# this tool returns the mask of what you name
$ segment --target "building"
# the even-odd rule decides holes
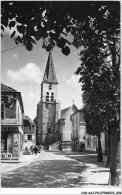
[[[41,84],[41,99],[38,104],[37,107],[36,127],[37,129],[37,145],[43,145],[47,146],[57,141],[58,139],[58,119],[59,119],[61,114],[60,107],[60,103],[57,98],[57,88],[58,84],[55,71],[54,66],[52,55],[52,54],[50,51],[49,54],[45,71],[42,83]]]
[[[84,151],[84,150],[89,152],[96,153],[97,153],[98,141],[98,140],[97,136],[90,135],[86,133],[85,122],[83,116],[83,109],[79,109],[81,110],[78,110],[74,113],[72,114],[70,118],[72,123],[72,150],[75,151]],[[105,133],[101,133],[101,141],[102,151],[104,155],[106,152],[106,148]]]
[[[94,136],[87,134],[85,136],[85,150],[89,152],[97,153],[97,149],[98,141],[97,136]]]
[[[72,150],[72,137],[71,139],[72,131],[72,124],[70,118],[71,115],[78,110],[76,106],[75,105],[74,103],[73,105],[69,107],[62,110],[61,111],[61,117],[59,121],[59,132],[61,144],[60,147],[61,150]]]
[[[91,135],[87,134],[85,136],[85,150],[91,152],[97,153],[98,143],[98,137],[96,136]],[[107,142],[106,138],[105,133],[101,133],[100,136],[102,150],[103,154],[106,154],[107,146]]]
[[[23,130],[22,125],[23,127],[23,121],[22,116],[24,112],[23,103],[21,95],[21,93],[3,84],[1,84],[1,159],[2,161],[15,160],[19,160],[20,157],[22,153],[23,135]]]
[[[79,110],[78,110],[72,114],[70,118],[72,123],[72,150],[75,151],[81,151],[85,150],[85,137],[86,133],[85,124],[83,117],[83,110],[81,109]]]
[[[23,128],[24,132],[23,141],[23,150],[27,150],[26,149],[30,150],[30,148],[36,146],[36,127],[35,123],[28,117],[29,116],[23,115]]]

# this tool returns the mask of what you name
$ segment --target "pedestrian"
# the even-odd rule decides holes
[[[33,150],[34,150],[35,155],[37,155],[37,154],[38,149],[36,145]]]

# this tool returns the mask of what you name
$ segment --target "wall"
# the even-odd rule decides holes
[[[97,150],[98,143],[98,139],[97,136],[93,136],[89,135],[86,134],[85,139],[85,150],[90,151],[96,152]],[[105,153],[106,148],[105,143],[105,133],[101,133],[101,141],[102,151],[104,155]],[[88,146],[88,139],[90,140],[89,143],[90,142]]]
[[[64,117],[65,117],[65,126],[63,132],[63,141],[71,141],[72,128],[72,124],[70,120],[70,117],[74,112],[71,107],[67,112]]]
[[[37,145],[43,144],[41,143],[42,135],[41,137],[42,129],[42,116],[43,118],[42,113],[42,101],[40,101],[37,106],[37,122],[36,133],[36,137]]]
[[[22,125],[23,125],[22,114],[21,108],[18,100],[17,100],[16,113],[17,124]]]
[[[105,140],[105,133],[101,133],[101,141],[102,151],[104,155],[106,151]]]
[[[38,128],[37,131],[38,142],[37,144],[41,145],[44,140],[45,140],[46,134],[50,133],[48,131],[49,126],[51,129],[51,134],[56,133],[56,127],[55,129],[56,123],[56,112],[57,114],[58,110],[57,106],[59,106],[58,103],[57,105],[55,100],[52,104],[52,107],[50,109],[48,108],[46,103],[41,101],[40,101],[38,105],[37,112],[37,124],[38,122],[37,127]],[[57,112],[56,111],[57,108]]]
[[[24,127],[24,131],[23,142],[23,150],[25,150],[26,146],[29,150],[31,146],[35,146],[36,144],[36,129],[34,125],[35,124],[28,124],[28,126]],[[28,135],[31,135],[32,136],[32,140],[30,140],[28,139]]]
[[[83,118],[83,113],[82,113],[79,111],[77,112],[72,115],[72,120],[71,118],[72,124],[72,136],[73,140],[74,138],[83,139],[83,138],[85,134],[85,126]],[[74,124],[73,122],[74,119]]]
[[[28,140],[27,136],[28,138],[28,134],[24,134],[24,139],[23,146],[23,150],[25,150],[26,146],[29,150],[31,146],[35,146],[36,144],[36,138],[34,134],[32,134],[32,141]]]

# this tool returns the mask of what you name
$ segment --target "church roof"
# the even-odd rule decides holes
[[[55,71],[54,66],[52,55],[52,54],[50,51],[49,54],[46,67],[43,79],[43,82],[53,83],[57,84],[58,83],[57,80]]]

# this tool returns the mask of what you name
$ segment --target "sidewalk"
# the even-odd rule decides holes
[[[30,164],[32,162],[38,158],[41,157],[41,156],[43,152],[42,150],[41,153],[37,153],[37,155],[32,154],[34,155],[22,155],[22,157],[21,157],[19,162],[18,163],[14,162],[12,163],[7,162],[9,163],[1,163],[1,167],[0,165],[1,169],[1,174],[6,173],[7,173],[23,166],[26,165]]]
[[[83,187],[101,187],[103,186],[108,187],[112,187],[109,185],[109,181],[110,169],[108,168],[106,168],[106,164],[107,156],[103,156],[103,162],[97,162],[97,154],[93,154],[85,152],[69,152],[64,154],[68,155],[71,159],[72,158],[79,161],[84,162],[84,169],[81,173],[80,178],[79,176],[79,181]]]

